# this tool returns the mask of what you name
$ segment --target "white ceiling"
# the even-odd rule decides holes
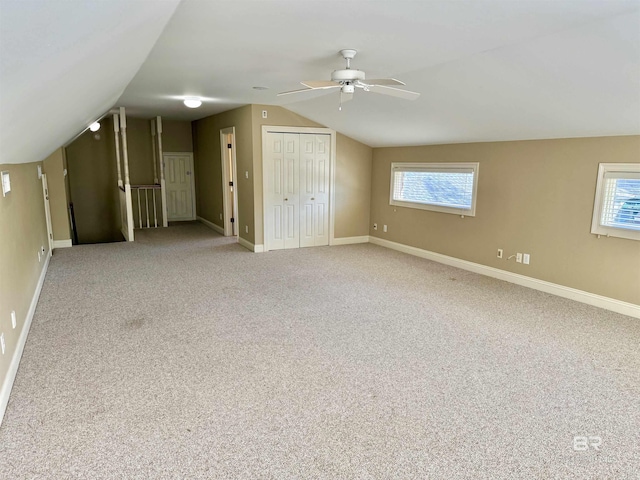
[[[155,1],[151,9],[149,3],[136,0],[0,0],[0,163],[28,163],[42,160],[77,134],[114,105],[147,56],[180,0]]]
[[[525,139],[640,134],[640,0],[509,0],[463,1],[365,0],[317,1],[295,0],[181,0],[157,1],[153,3],[131,0],[45,2],[0,0],[2,143],[0,162],[22,161],[17,156],[25,147],[15,140],[31,133],[35,124],[46,125],[48,134],[41,141],[53,150],[114,105],[127,106],[129,114],[193,120],[249,103],[280,105],[372,146],[382,146]],[[300,88],[299,80],[329,79],[331,71],[345,66],[337,51],[346,47],[359,50],[352,67],[364,70],[368,77],[394,77],[406,82],[407,88],[423,94],[414,102],[357,90],[354,100],[338,111],[338,93],[320,96],[316,93],[277,97],[276,92]],[[205,104],[197,110],[186,109],[180,99],[193,95],[205,97]],[[270,89],[258,92],[252,86],[266,86]],[[5,143],[17,143],[7,151]]]

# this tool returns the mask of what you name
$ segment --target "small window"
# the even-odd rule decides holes
[[[630,239],[640,240],[640,164],[611,164],[601,163],[599,167],[591,233]]]
[[[391,205],[430,210],[439,212],[470,216],[475,216],[476,193],[479,163],[391,163],[391,184],[390,201]]]

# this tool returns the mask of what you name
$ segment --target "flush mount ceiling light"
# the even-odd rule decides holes
[[[95,132],[99,130],[101,126],[99,122],[93,122],[89,127],[89,129],[93,132]]]
[[[183,104],[189,108],[197,108],[201,106],[202,102],[200,98],[198,97],[188,97],[184,99],[184,100]]]

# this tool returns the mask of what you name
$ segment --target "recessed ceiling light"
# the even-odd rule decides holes
[[[198,97],[188,97],[184,99],[184,105],[190,108],[197,108],[201,106],[202,104],[202,100]]]
[[[93,132],[95,132],[99,130],[101,126],[99,122],[93,122],[89,127],[89,129]]]
[[[253,86],[252,88],[255,90],[266,90],[270,87],[260,86]]]

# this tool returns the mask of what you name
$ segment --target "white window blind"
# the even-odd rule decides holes
[[[594,217],[592,221],[592,233],[632,239],[640,239],[640,164],[600,164],[596,193],[596,201],[594,207]]]
[[[391,187],[390,204],[393,205],[432,210],[447,213],[452,213],[471,216],[475,215],[475,203],[478,167],[478,163],[448,163],[444,164],[426,163],[393,163],[391,171]]]

